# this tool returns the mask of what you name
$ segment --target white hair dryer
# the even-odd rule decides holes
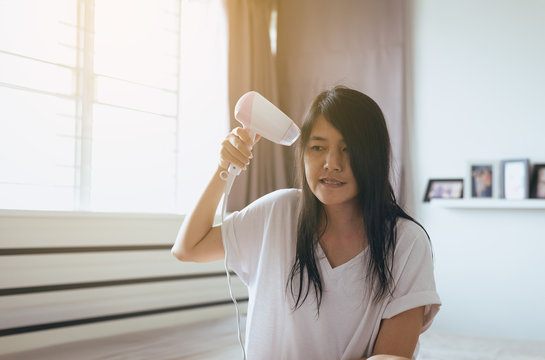
[[[288,146],[293,144],[300,135],[300,130],[292,120],[274,105],[256,91],[250,91],[243,95],[238,101],[235,107],[234,113],[235,117],[243,126],[243,128],[248,130],[250,136],[254,141],[256,133],[269,140],[279,144]],[[234,178],[240,174],[241,169],[235,165],[231,164],[228,169],[228,173],[224,171],[220,174],[221,178],[228,181],[226,194],[229,194]]]

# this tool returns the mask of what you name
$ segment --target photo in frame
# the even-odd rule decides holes
[[[467,179],[468,189],[466,197],[474,199],[479,198],[487,199],[498,198],[499,181],[498,166],[498,162],[490,160],[473,160],[468,162],[468,168]]]
[[[464,180],[461,178],[457,178],[453,179],[429,179],[424,198],[423,202],[428,202],[432,199],[448,199],[463,198],[463,184]]]
[[[533,169],[530,188],[530,198],[541,199],[545,199],[545,164],[534,164]]]
[[[500,198],[514,200],[529,199],[530,183],[530,166],[529,159],[515,159],[511,160],[502,160],[500,168]]]

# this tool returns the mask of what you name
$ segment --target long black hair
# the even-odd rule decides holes
[[[420,225],[398,205],[389,179],[391,147],[387,126],[381,109],[370,97],[358,91],[340,86],[323,92],[318,95],[307,112],[303,122],[297,152],[299,186],[302,190],[302,198],[299,205],[299,215],[297,229],[296,257],[287,284],[295,301],[295,309],[301,306],[308,296],[312,283],[319,311],[323,289],[315,253],[318,242],[327,225],[327,217],[322,203],[318,200],[309,187],[304,168],[304,154],[308,144],[311,131],[317,119],[321,115],[341,133],[347,146],[352,171],[357,183],[357,202],[363,217],[369,252],[365,278],[374,293],[373,301],[377,302],[392,292],[392,268],[396,239],[396,224],[398,217],[408,219]]]

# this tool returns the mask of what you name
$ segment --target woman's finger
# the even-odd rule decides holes
[[[249,134],[245,129],[239,127],[234,130],[236,130],[235,134],[241,138],[245,144],[246,144],[250,147],[251,147],[257,143],[261,137],[261,135],[257,134],[255,134],[255,139],[252,139]]]
[[[228,168],[229,164],[233,164],[241,168],[245,168],[249,161],[249,156],[245,155],[239,151],[236,147],[232,145],[229,139],[225,139],[222,145],[220,156],[220,163],[223,168]]]
[[[238,127],[235,128],[226,136],[221,145],[220,158],[219,164],[222,169],[227,169],[231,163],[240,168],[245,169],[253,156],[251,151],[254,143],[245,129]],[[256,135],[256,142],[260,139],[260,135]]]
[[[239,151],[246,157],[250,158],[252,156],[251,151],[251,141],[247,135],[246,140],[250,140],[250,143],[249,143],[243,139],[238,136],[233,134],[229,134],[228,137],[229,141],[232,145],[235,148]],[[244,129],[241,131],[245,133]]]
[[[233,133],[240,138],[243,142],[249,146],[253,146],[253,142],[248,132],[244,129],[240,127],[238,127],[234,129]]]
[[[250,158],[250,156],[243,154],[240,150],[229,143],[225,147],[225,149],[230,156],[232,160],[233,160],[239,163],[237,165],[244,167],[249,164]]]

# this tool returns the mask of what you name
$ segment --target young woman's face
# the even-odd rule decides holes
[[[358,192],[357,184],[351,169],[348,149],[341,133],[327,121],[321,114],[317,119],[311,131],[308,143],[304,151],[305,174],[309,186],[314,195],[325,205],[338,205],[348,203],[354,201]]]

